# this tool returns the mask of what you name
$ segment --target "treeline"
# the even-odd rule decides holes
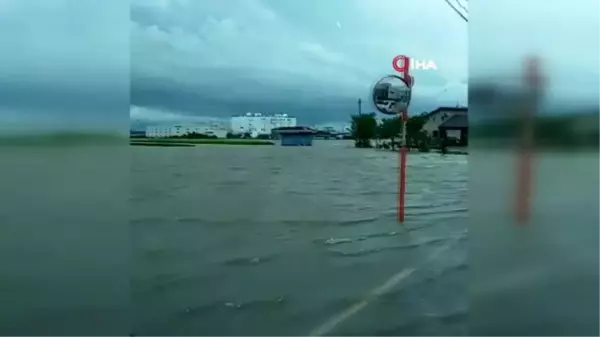
[[[236,133],[229,132],[225,135],[227,139],[259,139],[266,140],[271,139],[271,135],[267,134],[260,134],[255,137],[254,137],[249,133],[238,134]]]
[[[181,135],[177,135],[168,137],[168,138],[181,139],[215,139],[219,138],[215,135],[209,135],[200,133],[190,132],[192,133],[188,133]]]
[[[573,114],[571,115],[545,115],[537,116],[533,121],[533,134],[534,142],[537,146],[544,147],[598,147],[600,137],[599,114]],[[527,125],[523,119],[513,118],[503,118],[483,123],[472,124],[470,134],[476,140],[491,140],[506,144],[519,141],[524,132]]]
[[[387,118],[378,123],[375,112],[370,114],[352,115],[351,135],[355,142],[355,147],[364,148],[378,147],[382,148],[395,149],[400,147],[400,140],[402,136],[402,122],[400,117]],[[406,140],[408,148],[415,148],[424,152],[428,151],[432,141],[422,129],[426,120],[426,112],[422,114],[410,117],[407,122],[406,129]]]
[[[252,137],[250,133],[238,134],[228,132],[224,138],[231,139],[260,139],[267,140],[271,138],[269,134],[261,134],[256,137]],[[191,132],[193,133],[189,133],[177,136],[171,136],[168,138],[181,139],[215,139],[219,138],[215,135],[210,135],[199,133],[195,133]]]

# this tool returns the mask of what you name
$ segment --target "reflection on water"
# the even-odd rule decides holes
[[[130,288],[129,283],[130,269],[128,224],[129,150],[125,145],[105,144],[99,146],[81,145],[66,146],[62,143],[43,146],[3,146],[0,170],[0,289],[0,335],[123,335],[129,331]]]
[[[510,153],[476,152],[469,157],[470,179],[470,219],[469,262],[471,269],[469,288],[471,309],[469,330],[472,335],[598,335],[599,266],[598,247],[599,235],[598,152],[539,152],[534,155],[535,168],[532,204],[532,218],[528,224],[515,224],[515,176],[506,172],[514,172],[517,156]]]
[[[372,289],[405,268],[418,268],[414,274],[333,330],[331,334],[464,334],[467,304],[465,283],[466,269],[466,156],[415,155],[409,157],[407,212],[409,220],[404,228],[396,222],[397,153],[354,149],[349,142],[323,141],[310,148],[251,147],[229,147],[209,146],[170,149],[138,148],[133,149],[132,235],[134,244],[134,282],[135,332],[139,334],[307,334],[330,317],[359,301]],[[433,261],[424,261],[433,250],[445,246],[448,250]]]

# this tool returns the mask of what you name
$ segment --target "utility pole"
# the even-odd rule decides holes
[[[362,101],[359,97],[358,102],[358,115],[360,116],[362,114],[361,111]]]

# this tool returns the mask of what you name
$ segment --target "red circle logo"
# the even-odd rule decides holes
[[[407,57],[403,55],[397,55],[393,60],[392,65],[393,67],[397,72],[404,73],[408,70],[409,66],[409,62]],[[401,66],[398,64],[401,63]]]

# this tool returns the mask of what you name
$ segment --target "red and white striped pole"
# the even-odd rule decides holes
[[[400,223],[404,223],[405,217],[405,204],[406,182],[406,171],[407,153],[408,151],[406,141],[406,125],[408,117],[407,116],[407,110],[404,110],[401,115],[402,121],[402,131],[401,146],[399,154],[399,186],[398,209],[398,219]]]
[[[521,146],[519,150],[519,154],[517,170],[517,177],[515,215],[517,223],[524,224],[530,220],[531,206],[532,184],[534,134],[534,121],[538,106],[539,95],[542,88],[542,78],[540,72],[539,60],[535,57],[527,58],[524,73],[524,81],[528,91],[527,104],[524,111],[522,130]]]
[[[405,217],[405,204],[406,182],[406,174],[407,152],[408,152],[406,134],[406,126],[408,119],[408,113],[407,108],[403,111],[402,111],[400,116],[402,123],[402,129],[401,146],[399,154],[399,174],[398,181],[399,179],[398,192],[398,220],[400,223],[404,223]],[[410,75],[409,71],[410,65],[410,60],[408,56],[400,55],[393,59],[393,66],[395,70],[402,74],[402,78],[411,88],[413,84],[413,79]]]

